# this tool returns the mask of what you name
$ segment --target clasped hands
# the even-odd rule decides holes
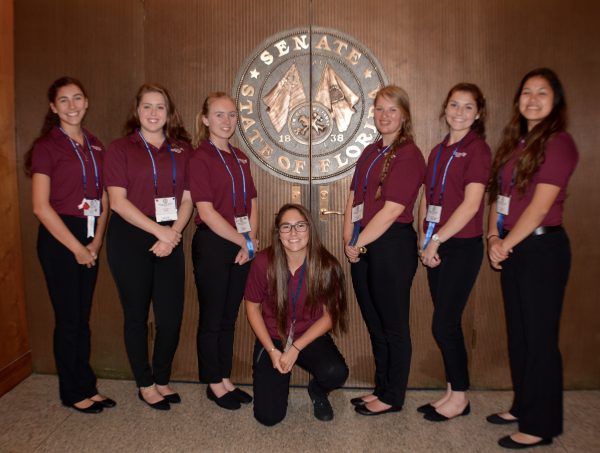
[[[282,353],[279,349],[276,348],[268,353],[271,359],[273,364],[273,368],[277,369],[281,374],[290,373],[298,357],[299,353],[297,349],[291,346],[288,350]]]

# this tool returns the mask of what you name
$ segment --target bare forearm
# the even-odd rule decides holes
[[[367,245],[379,238],[396,220],[401,215],[405,208],[404,205],[399,204],[387,201],[383,208],[377,212],[360,234],[356,245],[359,247]]]
[[[309,328],[303,335],[294,341],[294,345],[301,350],[318,338],[324,335],[333,328],[331,317],[328,312],[324,312],[322,316],[313,324]]]

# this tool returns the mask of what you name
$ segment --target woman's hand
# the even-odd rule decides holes
[[[158,257],[164,257],[169,256],[172,252],[174,248],[169,244],[165,242],[159,240],[148,250],[153,253]]]
[[[490,262],[493,268],[498,269],[502,269],[499,263],[507,259],[512,250],[506,250],[504,246],[504,241],[496,236],[492,236],[488,241],[488,254]]]
[[[88,266],[86,267],[90,268],[96,265],[97,254],[90,251],[87,247],[80,244],[75,253],[74,252],[74,256],[78,264]]]
[[[281,365],[280,360],[282,353],[279,349],[276,348],[274,349],[268,353],[270,358],[271,358],[273,366],[273,368],[277,369],[280,373],[285,374],[285,373],[282,369]]]
[[[157,239],[168,244],[172,247],[176,247],[179,243],[182,237],[181,233],[176,231],[169,226],[160,226],[160,227],[156,235]]]
[[[299,351],[293,346],[292,346],[280,356],[279,362],[281,366],[282,373],[290,373],[299,355]]]
[[[359,248],[357,247],[346,244],[345,247],[344,251],[350,263],[357,263],[360,259],[359,254],[360,256]]]
[[[441,259],[437,252],[439,248],[439,242],[430,241],[426,249],[421,251],[420,257],[422,264],[431,268],[435,268],[441,264]]]

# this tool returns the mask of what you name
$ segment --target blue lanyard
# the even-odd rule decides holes
[[[364,204],[367,189],[368,185],[368,181],[370,172],[375,163],[387,152],[391,145],[389,145],[379,151],[377,156],[373,160],[369,166],[365,175],[365,180],[363,186],[362,201]],[[361,220],[354,221],[352,237],[349,243],[350,246],[354,246],[357,242],[360,231],[360,224]],[[355,172],[356,177],[354,183],[354,196],[356,202],[357,188],[359,176],[359,167],[358,162],[356,167]]]
[[[214,147],[222,161],[226,169],[230,176],[232,184],[232,189],[233,203],[234,215],[238,214],[237,213],[236,208],[236,191],[235,180],[233,175],[229,167],[226,162],[224,157],[220,150],[213,142],[209,140],[210,144]],[[242,176],[243,195],[244,207],[244,214],[247,214],[247,196],[245,175],[241,164],[235,152],[233,147],[229,144],[229,149],[237,162]]]
[[[71,145],[81,164],[82,170],[82,176],[84,196],[85,198],[87,186],[87,174],[84,162],[82,157],[75,142],[71,138],[61,126],[59,128],[69,141]],[[98,169],[97,165],[91,145],[88,138],[84,132],[82,132],[88,149],[92,160],[94,170],[96,193],[98,199],[100,199],[100,189]]]
[[[302,285],[304,280],[306,264],[306,259],[305,259],[300,269],[300,274],[297,286],[294,295],[293,293],[291,298],[292,312],[292,323],[295,323],[296,317],[296,309]],[[292,277],[291,272],[288,281],[288,285]]]
[[[158,179],[156,163],[153,155],[148,143],[143,136],[143,135],[138,128],[138,134],[145,145],[146,149],[151,161],[153,170],[153,178],[155,193],[156,197],[158,197]],[[169,142],[167,140],[167,146],[171,160],[172,174],[172,179],[173,195],[176,195],[176,164],[173,151]]]
[[[437,205],[442,206],[444,192],[447,174],[450,166],[453,160],[456,156],[463,140],[461,139],[458,143],[446,165],[443,174],[441,184],[440,192]],[[434,194],[437,170],[444,144],[447,143],[448,136],[440,145],[434,163],[431,183],[429,191],[429,201],[433,204],[432,198]],[[428,222],[428,225],[424,242],[423,249],[425,249],[429,243],[434,231],[436,223],[434,222]]]
[[[220,149],[209,139],[209,142],[217,152],[223,163],[231,179],[232,185],[233,209],[235,217],[237,215],[236,206],[236,189],[234,177]],[[243,197],[244,207],[244,215],[247,215],[247,197],[245,173],[234,149],[229,143],[228,145],[229,149],[233,156],[239,167],[242,178]],[[246,244],[248,251],[250,261],[254,258],[254,247],[248,232],[242,233],[246,241]]]
[[[505,218],[505,215],[501,213],[497,213],[497,225],[498,233],[501,238],[504,238],[504,231],[503,227]],[[512,172],[511,181],[507,195],[510,199],[515,183],[516,177],[516,167],[517,163],[516,161]],[[498,190],[501,195],[502,193],[502,174],[504,167],[503,165],[498,172]]]

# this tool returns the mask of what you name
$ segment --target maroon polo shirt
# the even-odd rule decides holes
[[[99,193],[96,188],[93,162],[90,155],[90,151],[86,144],[82,145],[76,144],[81,157],[84,162],[87,178],[85,189],[83,183],[83,172],[81,163],[68,138],[58,127],[54,127],[50,132],[36,141],[33,147],[32,156],[32,174],[37,173],[44,174],[50,177],[50,205],[59,214],[84,218],[83,211],[78,208],[84,198],[95,199],[101,199],[103,188],[103,164],[105,151],[101,142],[88,131],[84,129],[84,133],[88,137],[97,166],[99,179]]]
[[[364,209],[361,227],[365,227],[378,211],[382,209],[386,201],[394,202],[405,206],[404,212],[394,221],[400,223],[412,223],[414,204],[425,174],[425,163],[422,153],[414,143],[410,142],[401,144],[391,162],[388,174],[383,184],[380,198],[376,201],[375,196],[380,180],[380,176],[386,157],[382,156],[375,163],[369,173],[367,190],[363,198],[363,190],[366,174],[369,167],[383,148],[383,140],[370,145],[363,151],[359,159],[351,184],[350,190],[354,190],[355,182],[358,182],[354,196],[354,205],[364,201]]]
[[[268,258],[267,249],[259,252],[252,262],[251,268],[246,283],[244,299],[248,301],[261,304],[263,318],[268,331],[272,339],[280,339],[277,329],[276,308],[276,303],[275,299],[269,292],[269,283],[267,277]],[[322,304],[312,310],[305,306],[306,296],[306,274],[298,298],[296,309],[296,318],[294,338],[297,339],[324,314]],[[286,334],[288,333],[292,320],[292,295],[297,291],[301,273],[299,268],[289,280],[288,287],[288,299],[289,303],[288,312],[288,317],[286,325]]]
[[[509,212],[504,221],[504,228],[508,230],[512,229],[523,212],[532,200],[536,185],[541,183],[554,185],[560,187],[560,191],[548,213],[539,226],[556,226],[562,224],[564,202],[566,198],[566,191],[569,180],[577,164],[579,156],[576,146],[570,134],[564,131],[558,133],[548,140],[546,144],[544,161],[532,178],[524,194],[520,195],[516,188],[512,189]],[[502,194],[509,194],[513,169],[518,158],[523,154],[525,141],[521,140],[509,161],[501,169],[502,182],[501,187]]]
[[[443,142],[432,149],[428,159],[427,171],[425,177],[425,189],[427,204],[439,204],[439,197],[441,190],[443,174],[447,164],[453,153],[457,153],[448,168],[442,202],[442,209],[441,220],[435,227],[434,232],[438,231],[447,221],[464,199],[466,186],[471,183],[480,183],[485,186],[488,182],[491,164],[491,154],[490,147],[475,132],[471,131],[458,143],[448,146],[448,136]],[[484,201],[483,196],[479,208],[475,216],[465,225],[463,229],[453,236],[457,238],[468,238],[482,236]],[[433,196],[431,198],[432,177],[436,157],[440,149],[441,144],[442,149],[437,168]],[[426,231],[428,222],[424,221],[423,227]]]
[[[234,216],[251,215],[251,200],[257,197],[256,189],[251,175],[249,159],[243,152],[236,148],[234,150],[244,173],[246,185],[246,213],[244,207],[242,176],[241,169],[233,154],[227,151],[221,150],[222,155],[234,179],[236,196],[236,210],[234,214],[233,199],[233,187],[231,177],[214,146],[207,139],[195,150],[190,160],[190,189],[193,202],[211,202],[216,211],[235,228]],[[198,214],[195,218],[196,225],[202,223]]]
[[[125,188],[127,192],[127,199],[148,217],[155,218],[155,205],[154,198],[159,197],[170,197],[175,196],[179,207],[184,190],[189,190],[188,164],[192,148],[188,143],[170,139],[171,147],[175,159],[176,175],[175,190],[172,181],[172,162],[166,140],[159,149],[148,143],[155,161],[157,173],[157,194],[155,193],[152,161],[145,145],[137,132],[116,140],[109,145],[105,159],[104,177],[105,185]]]

